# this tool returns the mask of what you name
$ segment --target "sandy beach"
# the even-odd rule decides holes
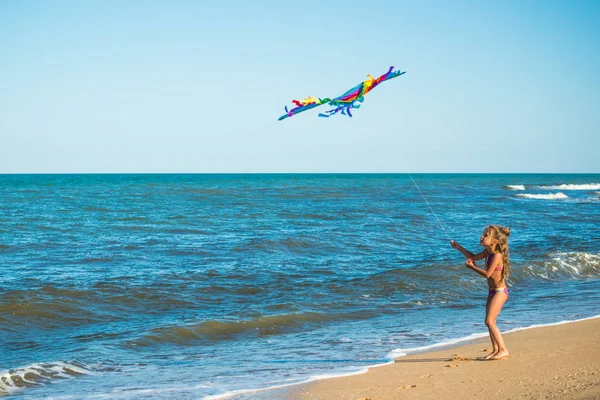
[[[527,329],[506,334],[505,340],[511,353],[510,358],[494,361],[478,361],[490,348],[488,340],[480,339],[467,344],[430,352],[416,354],[398,358],[395,363],[372,368],[364,374],[322,380],[299,386],[290,391],[287,398],[291,400],[322,399],[375,400],[398,399],[472,399],[476,398],[519,399],[565,398],[570,399],[600,399],[600,317],[571,323]]]

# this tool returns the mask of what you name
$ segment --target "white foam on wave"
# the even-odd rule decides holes
[[[38,363],[23,367],[6,370],[0,370],[0,394],[5,393],[11,394],[27,387],[42,385],[53,379],[71,378],[77,375],[89,375],[93,373],[84,367],[73,363],[57,362],[49,363]]]
[[[512,190],[525,190],[525,186],[523,185],[507,185],[506,188]]]
[[[559,193],[537,194],[518,194],[515,196],[531,199],[552,200],[566,199],[569,197],[568,196],[561,192],[557,192]]]
[[[600,253],[594,254],[583,252],[557,252],[548,254],[549,260],[544,261],[542,265],[536,264],[530,265],[526,265],[519,271],[515,271],[515,274],[524,274],[541,278],[547,280],[555,281],[567,279],[572,280],[597,279],[600,275]]]
[[[569,270],[576,275],[583,275],[586,270],[590,268],[594,270],[600,271],[600,254],[594,254],[583,252],[559,252],[555,253],[551,253],[550,257],[562,267]]]
[[[541,189],[558,190],[583,191],[600,190],[600,183],[591,183],[589,184],[563,184],[557,185],[539,186]]]

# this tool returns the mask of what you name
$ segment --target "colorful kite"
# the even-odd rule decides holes
[[[369,75],[366,80],[343,94],[333,99],[327,98],[323,99],[310,97],[300,101],[296,100],[291,101],[297,106],[289,110],[285,107],[286,114],[282,115],[278,120],[282,120],[304,111],[317,107],[324,104],[328,104],[334,108],[323,113],[319,113],[319,117],[329,117],[341,111],[342,114],[352,117],[351,108],[358,109],[364,100],[364,96],[379,84],[385,81],[399,76],[405,73],[399,70],[394,72],[392,66],[387,72],[376,79]]]

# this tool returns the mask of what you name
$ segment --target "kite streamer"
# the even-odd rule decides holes
[[[364,100],[364,96],[382,82],[395,78],[405,73],[400,71],[393,71],[393,65],[387,72],[376,79],[369,75],[367,79],[338,97],[334,98],[320,98],[308,97],[302,100],[291,100],[295,107],[289,110],[286,105],[285,110],[287,113],[278,118],[281,120],[324,104],[335,107],[323,113],[319,113],[319,117],[329,117],[338,113],[352,117],[351,109],[358,109]]]

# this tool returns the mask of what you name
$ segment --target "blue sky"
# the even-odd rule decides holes
[[[343,2],[303,1],[47,1],[7,0],[0,3],[0,173],[109,172],[600,172],[600,1],[347,1]],[[315,109],[280,122],[276,121],[291,100],[309,96],[334,97],[361,82],[368,73],[378,77],[392,65],[408,73],[373,89],[352,119],[340,115],[323,120]]]

